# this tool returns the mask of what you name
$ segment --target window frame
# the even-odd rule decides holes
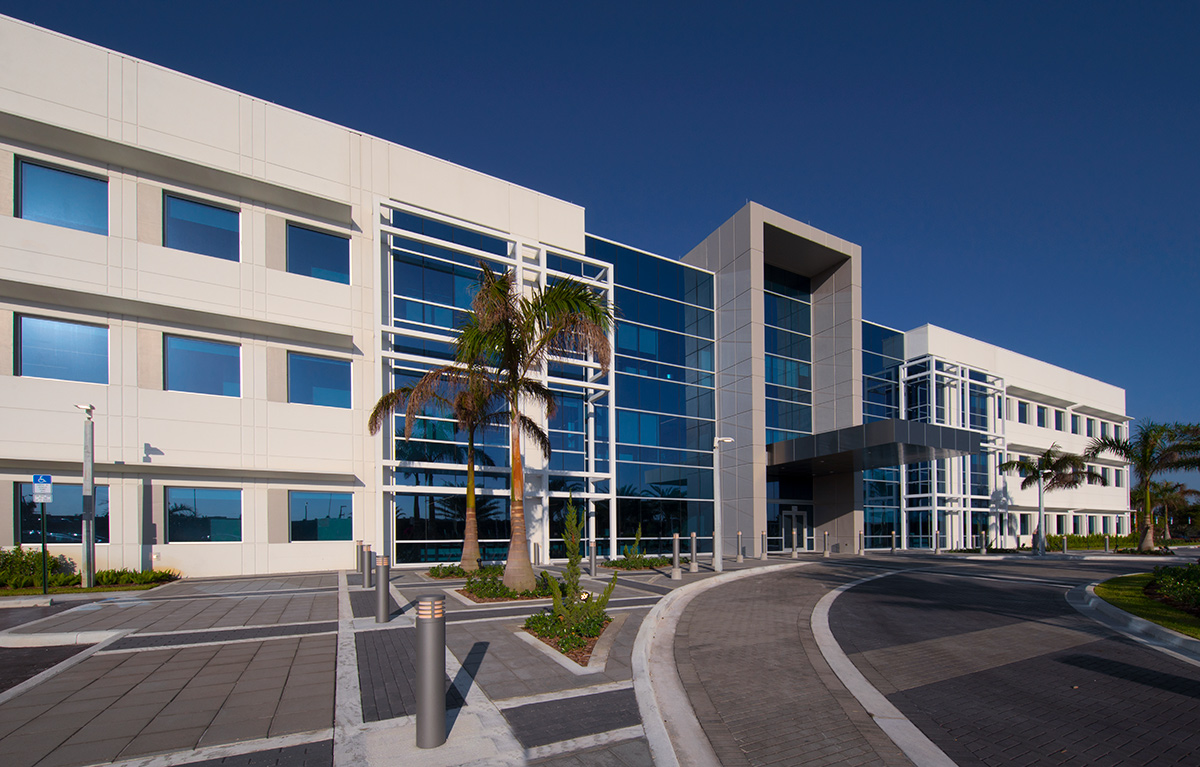
[[[318,279],[338,284],[351,285],[352,281],[351,236],[333,232],[300,222],[288,220],[285,224],[285,235],[284,239],[285,251],[285,272],[313,279]],[[292,264],[291,229],[301,230],[345,241],[346,250],[345,255],[345,281],[316,275],[293,270]]]
[[[13,196],[13,206],[12,213],[15,218],[107,237],[109,233],[111,209],[108,196],[109,176],[95,172],[59,165],[39,159],[16,155],[14,159]],[[42,169],[77,177],[102,182],[105,188],[104,201],[104,232],[88,228],[83,228],[26,217],[24,213],[25,204],[24,197],[24,175],[23,168],[26,164]]]
[[[242,247],[241,238],[242,234],[241,225],[241,208],[177,192],[167,189],[162,189],[161,207],[162,211],[161,232],[161,240],[163,247],[178,251],[191,253],[234,263],[241,263]],[[168,244],[168,223],[170,219],[168,215],[168,202],[171,198],[182,202],[232,213],[237,216],[236,251],[233,258],[228,257]]]
[[[237,342],[219,341],[212,339],[168,333],[162,333],[162,380],[163,390],[167,391],[198,394],[210,396],[241,398],[243,372],[241,350],[241,344]],[[170,358],[168,346],[170,339],[177,339],[221,346],[233,347],[237,349],[237,394],[227,394],[183,388],[173,388],[169,386],[169,376]]]
[[[245,496],[242,488],[192,486],[178,485],[167,485],[163,492],[163,508],[164,540],[166,545],[175,544],[238,544],[245,542]],[[238,536],[236,540],[211,540],[211,524],[210,528],[210,540],[176,540],[172,534],[172,528],[170,502],[170,495],[172,490],[191,491],[217,491],[236,492],[238,497]]]
[[[13,376],[45,380],[55,380],[107,386],[110,378],[111,355],[109,325],[22,313],[14,312],[13,323],[14,336],[13,341]],[[25,355],[23,348],[25,335],[23,324],[26,319],[66,325],[71,325],[103,329],[105,337],[104,348],[104,381],[97,381],[74,378],[64,378],[24,373]]]
[[[288,404],[301,404],[320,407],[327,407],[352,410],[354,406],[353,377],[353,360],[348,358],[332,357],[291,350],[287,350],[286,355],[287,399]],[[346,365],[349,377],[346,392],[350,402],[346,405],[333,405],[307,401],[299,401],[293,398],[293,384],[292,363],[293,357],[313,359],[325,362],[334,362]]]
[[[308,543],[335,543],[353,540],[354,508],[354,493],[350,491],[303,490],[289,489],[287,493],[288,529],[288,537],[289,543],[295,542]],[[298,493],[308,495],[345,496],[349,501],[349,520],[350,526],[345,538],[296,538],[295,533],[296,520],[292,519],[292,511],[293,495]]]

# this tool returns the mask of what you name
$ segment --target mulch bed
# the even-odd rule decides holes
[[[535,637],[548,646],[555,652],[566,656],[581,666],[586,667],[590,661],[590,657],[600,637],[589,638],[585,638],[586,643],[584,647],[572,651],[567,653],[562,653],[559,649],[557,643],[557,638],[547,638],[527,631],[530,635]],[[611,622],[611,618],[605,622],[605,630]]]
[[[546,599],[550,599],[550,596],[543,597],[539,596],[535,597],[520,596],[511,598],[507,597],[480,597],[470,593],[463,589],[459,589],[456,591],[474,602],[479,603],[513,602],[518,601],[528,601]]]

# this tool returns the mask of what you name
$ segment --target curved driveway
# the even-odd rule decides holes
[[[830,671],[815,646],[809,623],[814,604],[831,588],[874,574],[903,570],[847,590],[834,602],[829,623],[839,644],[862,674],[958,765],[1135,765],[1200,764],[1200,668],[1134,642],[1077,613],[1063,598],[1071,587],[1136,569],[1137,563],[968,561],[906,556],[833,560],[724,585],[697,596],[684,612],[675,641],[676,663],[694,709],[722,764],[910,764]]]

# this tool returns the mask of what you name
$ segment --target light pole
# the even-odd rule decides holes
[[[722,531],[723,519],[721,506],[722,502],[720,488],[720,455],[719,450],[721,443],[733,443],[735,439],[728,437],[716,437],[714,441],[713,451],[714,481],[714,503],[713,560],[713,567],[715,572],[723,572],[723,558]]]
[[[94,423],[93,418],[94,406],[90,404],[77,404],[75,407],[85,412],[82,473],[82,550],[81,585],[85,588],[95,587],[95,507],[93,474],[94,462]]]

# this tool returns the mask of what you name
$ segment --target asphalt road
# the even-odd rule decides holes
[[[834,602],[829,623],[841,647],[870,682],[961,767],[975,765],[1200,765],[1200,667],[1170,656],[1114,632],[1075,611],[1064,598],[1072,587],[1140,569],[1140,563],[1060,562],[978,562],[946,560],[896,563],[906,571],[883,575],[846,591]],[[894,571],[881,561],[875,573],[865,568],[862,577]]]

